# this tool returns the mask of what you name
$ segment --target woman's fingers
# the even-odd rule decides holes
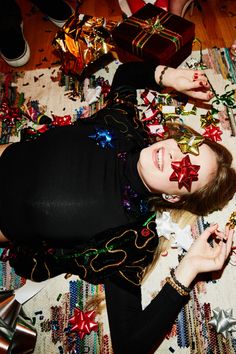
[[[213,224],[208,227],[201,235],[201,237],[207,241],[210,236],[210,235],[214,234],[217,230],[218,226],[217,222],[216,224]]]
[[[220,243],[214,242],[214,247],[216,251],[215,260],[217,264],[218,262],[219,268],[219,269],[222,268],[223,265],[227,259],[231,251],[233,241],[234,231],[233,229],[229,229],[227,226],[224,233],[218,230],[215,231],[215,233],[217,237],[220,241]]]
[[[184,93],[189,96],[197,99],[209,101],[214,95],[212,91],[209,83],[206,76],[200,71],[195,71],[186,69],[182,69],[179,73],[179,75],[177,79],[177,84],[176,89],[179,91]]]
[[[234,236],[235,230],[226,226],[226,234],[227,240],[226,245],[227,249],[226,253],[227,251],[227,257],[228,257],[231,251],[233,242],[233,238]]]
[[[210,88],[210,86],[207,80],[208,79],[201,79],[191,82],[191,87],[192,89],[196,89],[209,90]]]
[[[188,90],[190,91],[186,90],[182,92],[189,96],[193,98],[205,101],[209,101],[213,96],[212,92],[210,91],[206,92],[198,91]]]

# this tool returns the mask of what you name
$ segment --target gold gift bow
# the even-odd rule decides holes
[[[236,226],[236,211],[234,211],[230,216],[228,221],[226,225],[229,226],[230,229],[234,229]]]
[[[131,17],[126,20],[125,19],[125,23],[142,29],[142,31],[133,39],[132,44],[133,52],[138,55],[142,55],[142,50],[146,43],[151,38],[154,33],[173,42],[176,51],[180,49],[182,45],[182,36],[176,32],[170,30],[164,26],[166,22],[170,19],[172,15],[168,13],[164,12],[159,15],[146,19],[142,19],[134,17]]]
[[[36,331],[31,324],[29,319],[25,315],[22,309],[22,305],[15,299],[15,296],[12,291],[4,291],[0,293],[0,354],[18,354],[16,353],[24,354],[33,353],[36,341],[37,336]]]

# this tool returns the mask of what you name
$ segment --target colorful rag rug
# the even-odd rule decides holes
[[[0,142],[17,141],[21,138],[34,139],[51,125],[71,124],[78,119],[86,118],[102,106],[116,68],[120,63],[116,60],[93,77],[81,84],[74,79],[63,75],[58,67],[43,69],[10,75],[1,75],[0,82],[1,116],[7,118],[0,120]],[[64,354],[89,353],[98,354],[112,354],[112,349],[104,297],[104,290],[102,285],[95,286],[82,281],[75,276],[66,277],[64,274],[48,281],[46,286],[36,295],[25,303],[23,307],[27,315],[31,318],[38,333],[34,354],[55,353]],[[231,354],[236,353],[236,267],[236,254],[234,249],[223,274],[209,274],[199,279],[191,293],[191,299],[180,313],[170,332],[156,353],[160,354],[175,353],[181,354],[224,353]],[[186,67],[200,67],[205,70],[217,98],[213,104],[214,111],[207,105],[196,106],[193,102],[181,103],[177,97],[173,101],[169,95],[164,97],[156,93],[139,91],[140,117],[145,120],[150,114],[150,107],[141,97],[156,97],[164,108],[167,117],[175,106],[174,114],[177,120],[182,121],[191,126],[202,134],[204,130],[203,123],[216,117],[219,121],[213,133],[215,138],[227,146],[236,158],[236,107],[235,109],[236,68],[229,55],[228,48],[215,48],[211,50],[195,51],[182,65]],[[143,307],[144,309],[161,288],[163,282],[171,267],[175,266],[183,253],[183,249],[187,242],[184,235],[181,240],[172,240],[170,249],[162,253],[159,261],[142,285]],[[210,223],[218,221],[221,230],[231,217],[235,223],[236,199],[235,196],[226,208],[207,217],[191,221],[191,236],[194,240]],[[17,276],[7,263],[0,262],[0,290],[20,288],[26,281]],[[76,326],[74,331],[70,330],[80,315],[80,323],[87,324],[86,331]],[[102,299],[99,306],[88,306],[91,298]],[[229,325],[222,328],[216,327],[223,315]],[[0,254],[4,253],[3,248]]]

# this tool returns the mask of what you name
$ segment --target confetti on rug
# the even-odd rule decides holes
[[[19,141],[23,136],[28,139],[35,138],[48,128],[48,118],[51,125],[73,124],[77,119],[83,119],[92,114],[102,107],[106,93],[119,62],[115,61],[82,85],[74,79],[61,74],[59,67],[31,71],[12,76],[1,75],[0,80],[0,96],[1,102],[7,87],[9,102],[21,109],[10,112],[2,105],[0,114],[11,114],[12,124],[0,120],[0,142]],[[103,285],[92,285],[80,280],[75,276],[66,277],[62,275],[48,281],[46,286],[36,295],[24,304],[24,310],[32,320],[38,333],[35,354],[53,353],[66,354],[86,353],[101,354],[112,354],[112,349],[104,297]],[[214,310],[218,308],[223,311],[232,310],[231,314],[227,313],[229,317],[236,318],[236,255],[234,249],[227,266],[219,279],[211,274],[198,280],[191,294],[191,299],[181,312],[168,335],[156,353],[161,354],[173,353],[186,354],[212,353],[217,354],[227,353],[231,354],[236,353],[236,333],[229,330],[226,337],[221,333],[217,333],[214,326],[210,324]],[[229,56],[228,50],[223,48],[202,51],[205,71],[212,86],[220,99],[214,105],[219,123],[221,143],[228,147],[236,158],[236,110],[233,106],[235,102],[234,90],[236,83],[236,69]],[[161,288],[163,282],[171,267],[175,266],[183,253],[183,248],[173,240],[169,249],[161,254],[160,260],[148,276],[142,287],[143,308],[147,305]],[[236,210],[236,201],[235,197],[223,211],[213,213],[207,217],[187,221],[191,226],[191,238],[195,238],[206,228],[209,223],[217,221],[221,230]],[[74,314],[74,310],[77,306],[85,312],[95,310],[97,314],[94,319],[97,327],[81,339],[81,334],[68,330],[69,320]],[[206,119],[210,105],[195,106],[194,102],[190,101],[176,113],[179,119],[201,133],[205,132],[200,123],[201,118]],[[16,289],[24,284],[25,280],[15,275],[8,264],[0,262],[1,270],[1,289]],[[182,66],[194,67],[199,60],[200,53],[195,50]],[[91,298],[98,300],[99,306],[89,308],[88,303]],[[143,107],[140,90],[138,99],[142,105],[142,114],[147,114],[148,107]],[[166,104],[177,105],[176,101]],[[232,99],[233,105],[229,105]],[[99,307],[101,313],[97,313]]]

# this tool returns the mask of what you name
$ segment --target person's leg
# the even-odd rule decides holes
[[[49,20],[53,22],[56,26],[61,27],[65,24],[66,20],[71,16],[73,12],[73,8],[66,2],[62,0],[29,0],[34,4],[44,13],[49,17]]]
[[[30,57],[30,52],[28,44],[25,39],[23,34],[22,23],[22,18],[21,11],[16,1],[12,0],[1,0],[0,23],[0,54],[5,61],[10,65],[16,67],[26,64]]]
[[[191,10],[193,8],[194,4],[194,0],[170,0],[169,5],[169,11],[174,14],[180,16],[184,17],[184,15],[187,9],[191,6]]]
[[[30,57],[30,49],[28,44],[24,37],[23,30],[22,16],[20,8],[15,0],[1,0],[0,23],[0,55],[10,66],[17,67],[25,65],[28,61]],[[46,14],[53,23],[59,27],[63,26],[68,18],[72,15],[73,11],[72,7],[69,4],[62,0],[31,0],[31,2],[37,6],[42,12]]]

